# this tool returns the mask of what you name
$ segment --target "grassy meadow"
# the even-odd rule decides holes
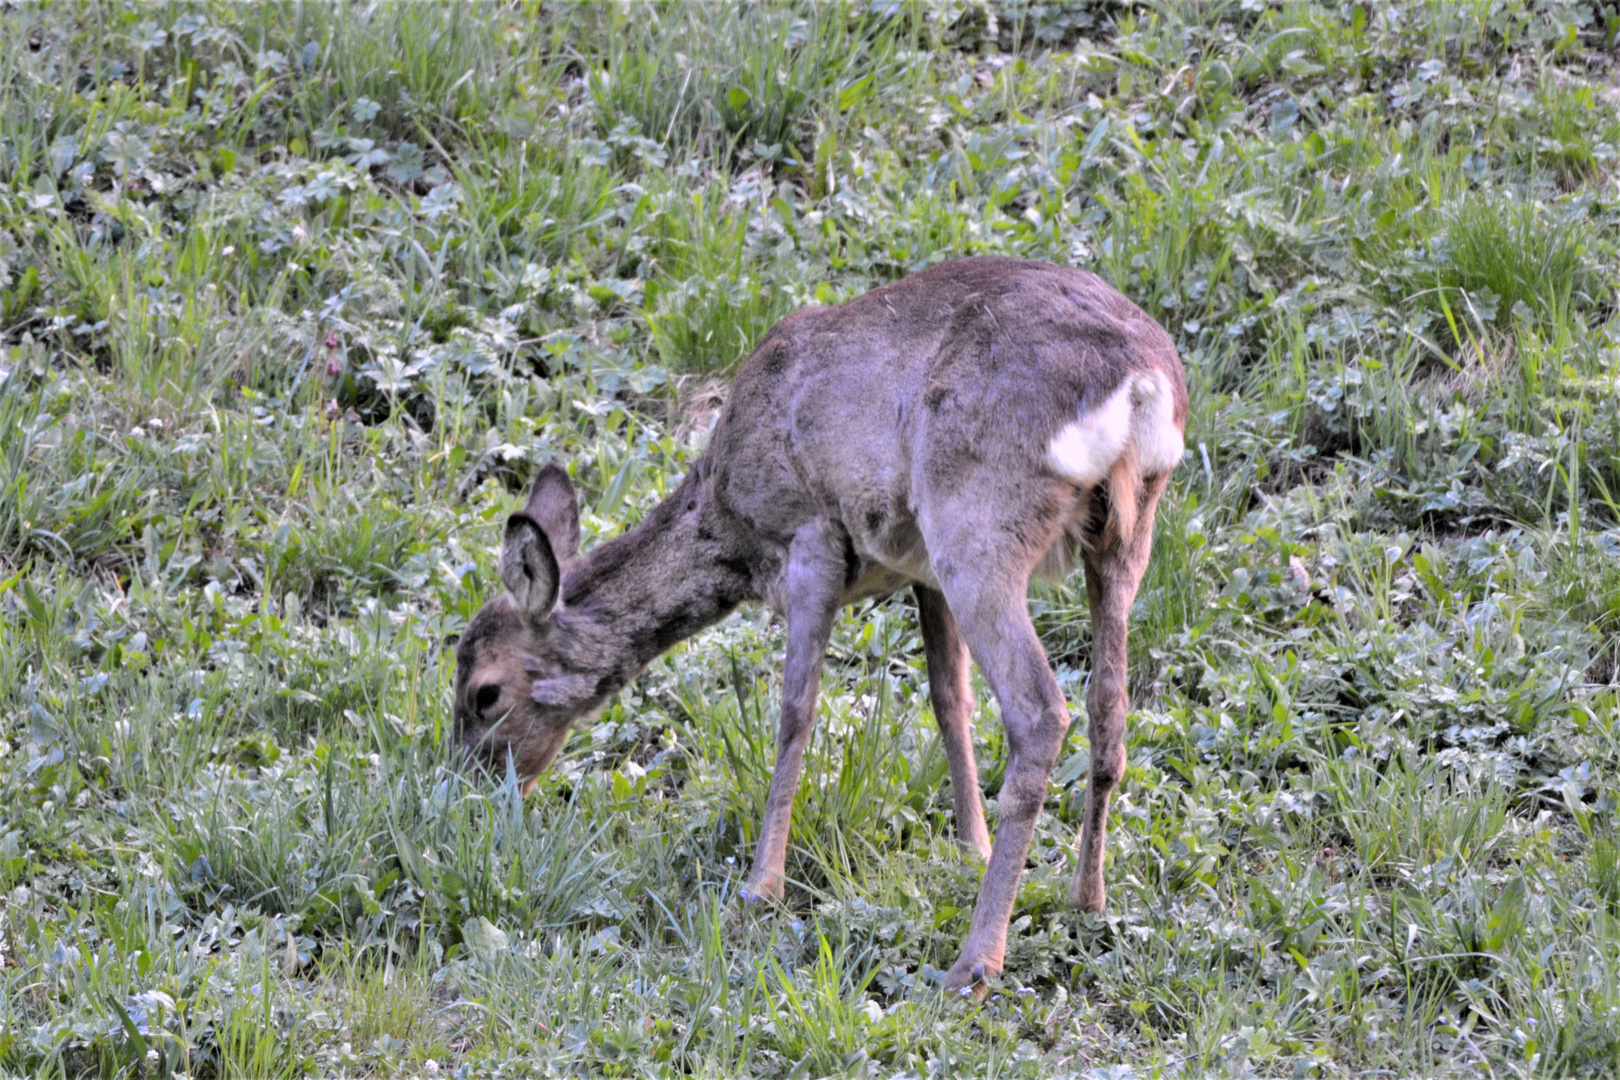
[[[0,1074],[24,1076],[794,1077],[1615,1076],[1620,1063],[1620,76],[1617,7],[1589,0],[1085,2],[889,0],[785,4],[0,2]],[[732,368],[773,321],[968,252],[1017,254],[1095,269],[1164,323],[1183,350],[1192,398],[1187,454],[1161,507],[1155,560],[1134,611],[1129,768],[1114,807],[1107,914],[1081,916],[1064,903],[1089,751],[1077,721],[1051,780],[1000,980],[982,1006],[944,1000],[936,989],[966,930],[981,868],[951,843],[951,804],[909,595],[845,614],[836,631],[779,909],[738,905],[772,763],[782,633],[753,608],[669,652],[575,737],[538,789],[460,769],[449,742],[451,637],[495,587],[498,528],[541,463],[565,461],[582,493],[587,546],[644,515],[701,451]],[[1030,598],[1060,681],[1082,721],[1089,621],[1079,576]],[[976,740],[991,825],[1005,753],[993,701],[981,691]]]

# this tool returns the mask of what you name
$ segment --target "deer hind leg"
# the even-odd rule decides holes
[[[1036,821],[1045,800],[1048,778],[1068,725],[1067,707],[1028,614],[1026,595],[1031,571],[1059,535],[1072,499],[1055,488],[1035,493],[994,492],[996,477],[980,477],[958,490],[974,494],[944,501],[923,525],[936,577],[975,662],[987,678],[1000,705],[1010,755],[998,800],[999,820],[968,937],[946,980],[947,991],[982,993],[985,981],[999,973],[1003,965],[1008,925]],[[999,507],[995,518],[986,520],[986,506]]]
[[[1110,500],[1130,499],[1129,507],[1112,506],[1098,543],[1083,555],[1093,635],[1091,671],[1086,702],[1091,761],[1077,865],[1070,892],[1072,902],[1083,911],[1101,912],[1106,902],[1103,867],[1110,800],[1126,765],[1125,733],[1128,704],[1127,618],[1149,559],[1156,506],[1166,482],[1165,474],[1141,480],[1119,469],[1110,480]]]
[[[931,701],[949,765],[958,842],[989,860],[991,847],[983,810],[972,743],[972,720],[975,704],[971,686],[970,653],[942,592],[920,584],[915,586],[927,666]]]
[[[744,900],[780,899],[785,889],[785,860],[793,805],[805,752],[815,723],[818,691],[824,657],[843,588],[845,571],[843,536],[836,527],[817,520],[802,528],[790,542],[785,577],[787,642],[777,756],[754,862],[742,893]]]

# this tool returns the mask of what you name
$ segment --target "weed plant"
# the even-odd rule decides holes
[[[230,4],[0,1],[0,1073],[39,1076],[1611,1076],[1620,1070],[1620,358],[1616,79],[1613,6],[1566,0],[1349,4],[911,0],[813,4]],[[1082,722],[1090,631],[1080,579],[1038,588],[1030,603],[1076,717],[1040,819],[1001,980],[981,1007],[936,992],[968,924],[981,866],[957,849],[914,609],[904,595],[847,614],[838,625],[793,834],[786,906],[759,912],[737,903],[772,762],[781,629],[751,608],[669,653],[572,739],[557,769],[524,799],[515,776],[467,772],[450,746],[450,638],[495,587],[498,527],[542,462],[564,460],[583,494],[587,543],[638,519],[703,447],[729,372],[775,320],[801,305],[834,303],[943,259],[976,252],[1021,255],[1094,269],[1167,325],[1188,364],[1192,415],[1133,622],[1130,763],[1113,813],[1107,914],[1083,917],[1064,903],[1089,756]],[[1006,748],[983,686],[975,741],[992,822]]]

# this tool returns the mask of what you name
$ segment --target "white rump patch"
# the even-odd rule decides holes
[[[1082,487],[1092,487],[1102,480],[1128,448],[1133,450],[1142,473],[1149,475],[1166,472],[1179,462],[1184,452],[1183,437],[1173,421],[1173,399],[1167,377],[1155,368],[1127,377],[1100,406],[1061,428],[1048,447],[1048,460],[1055,473]]]
[[[1049,444],[1048,457],[1055,472],[1083,487],[1092,487],[1104,478],[1123,451],[1131,432],[1131,377],[1123,381],[1102,405],[1063,427]]]
[[[1162,372],[1155,369],[1136,377],[1137,405],[1133,413],[1132,442],[1136,450],[1139,465],[1144,475],[1156,475],[1170,471],[1180,462],[1185,450],[1182,432],[1176,427],[1173,417],[1173,396],[1168,379]]]

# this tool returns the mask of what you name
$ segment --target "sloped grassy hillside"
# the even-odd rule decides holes
[[[1620,674],[1620,246],[1620,16],[1604,3],[1054,3],[899,0],[789,5],[59,3],[0,4],[0,1070],[18,1075],[365,1076],[1607,1076],[1620,1069]],[[447,744],[450,636],[493,588],[497,527],[541,462],[565,460],[583,493],[588,543],[643,515],[702,447],[729,370],[774,320],[958,254],[1018,253],[1095,269],[1163,321],[1183,349],[1193,396],[1187,454],[1162,508],[1156,558],[1134,615],[1130,765],[1114,815],[1107,916],[1078,916],[1062,902],[1088,751],[1078,722],[1050,785],[1001,983],[981,1008],[933,992],[967,926],[979,868],[956,852],[913,609],[902,596],[840,622],[793,840],[787,908],[746,912],[734,900],[767,788],[780,630],[750,610],[671,652],[571,742],[559,769],[522,801],[511,777],[463,774]],[[1031,598],[1052,658],[1079,713],[1089,645],[1079,579]],[[993,702],[981,703],[977,740],[992,815],[1004,754]]]

